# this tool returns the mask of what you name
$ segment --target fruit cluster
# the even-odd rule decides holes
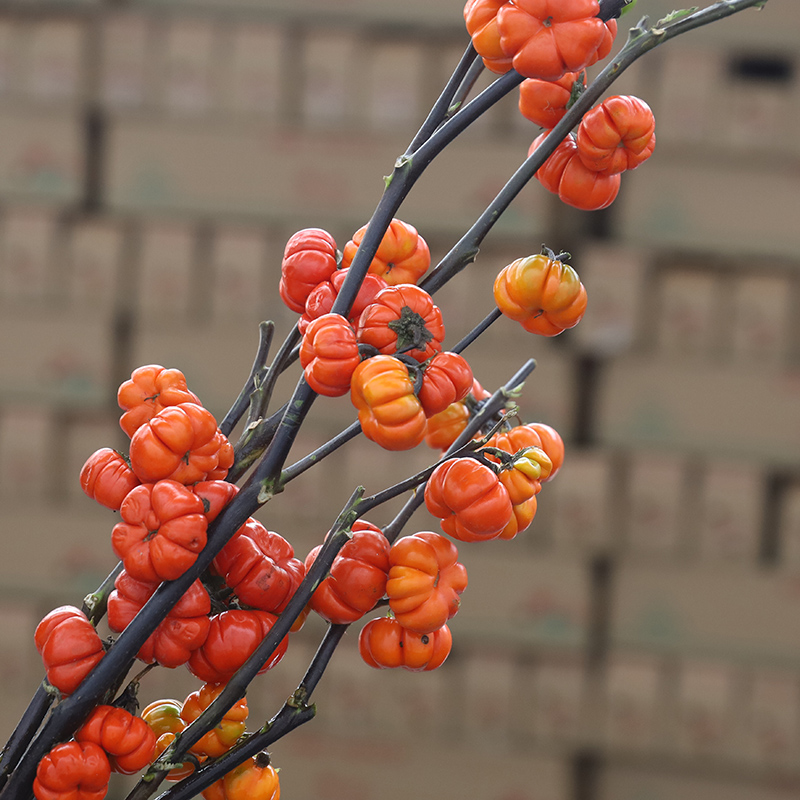
[[[525,78],[519,86],[519,110],[524,117],[545,130],[534,140],[528,152],[531,156],[586,89],[586,70],[609,55],[617,33],[616,19],[603,20],[599,0],[468,0],[464,10],[465,23],[474,47],[489,70],[501,74],[513,69]],[[536,173],[537,180],[565,203],[583,210],[597,210],[609,206],[618,196],[622,172],[634,169],[652,155],[655,145],[655,125],[653,112],[644,101],[634,96],[613,96],[583,114],[575,133],[569,133]]]
[[[365,436],[388,450],[405,450],[426,441],[436,450],[448,450],[488,397],[462,355],[441,349],[445,333],[442,315],[429,294],[416,283],[431,266],[428,245],[412,226],[395,218],[387,230],[348,318],[330,312],[364,230],[358,231],[340,254],[330,233],[315,228],[298,231],[286,245],[279,291],[303,331],[298,355],[309,386],[324,397],[350,394]],[[478,432],[465,457],[445,459],[428,474],[423,499],[444,532],[421,531],[391,542],[377,525],[359,518],[290,631],[298,631],[312,611],[331,624],[349,625],[384,603],[389,614],[366,622],[358,639],[363,660],[374,668],[435,669],[447,659],[453,641],[447,623],[458,610],[468,577],[452,539],[466,542],[513,537],[532,523],[541,484],[553,478],[563,460],[563,441],[553,429],[541,424],[513,424],[505,411],[492,420],[493,432]],[[40,765],[35,791],[38,800],[54,800],[54,787],[69,784],[98,799],[109,771],[134,772],[153,762],[218,694],[269,633],[317,559],[322,543],[300,561],[289,541],[251,516],[222,547],[208,568],[167,612],[136,654],[143,663],[171,668],[184,666],[205,685],[183,703],[159,699],[138,716],[122,706],[99,705],[72,741],[57,745]],[[234,449],[179,370],[150,364],[136,369],[119,388],[120,425],[131,440],[127,454],[104,447],[89,456],[79,478],[87,495],[120,515],[111,532],[111,547],[122,563],[107,603],[107,624],[113,633],[123,632],[164,581],[174,581],[192,567],[207,544],[207,528],[240,490],[225,478],[235,459]],[[532,332],[550,337],[577,323],[586,308],[586,291],[564,257],[548,252],[509,264],[498,277],[494,292],[500,310]],[[50,612],[37,627],[34,639],[43,659],[49,684],[63,696],[73,694],[109,648],[81,610],[67,605]],[[244,734],[246,703],[242,701],[190,750],[194,760],[167,773],[171,780],[188,774],[200,760],[218,757]],[[205,791],[209,800],[235,797],[228,776]],[[288,648],[288,633],[263,665],[260,673],[278,664]],[[266,770],[249,761],[249,770]]]
[[[442,313],[429,294],[417,284],[430,266],[429,248],[415,227],[394,218],[382,240],[347,318],[330,312],[364,229],[358,231],[340,254],[332,235],[316,227],[297,232],[287,243],[282,264],[281,295],[288,307],[301,315],[298,323],[303,336],[298,355],[308,384],[319,394],[332,397],[349,394],[366,437],[388,450],[409,450],[425,440],[434,448],[447,449],[463,429],[469,416],[464,402],[483,400],[484,394],[464,356],[441,348],[446,333]],[[586,292],[574,270],[561,257],[550,252],[517,261],[502,270],[495,285],[495,301],[504,315],[521,322],[528,331],[551,337],[580,322],[586,307]]]

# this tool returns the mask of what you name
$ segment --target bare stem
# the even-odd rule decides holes
[[[250,407],[246,423],[246,429],[251,430],[253,425],[265,415],[275,386],[279,375],[293,362],[293,350],[301,335],[296,324],[284,340],[272,364],[265,374],[263,380],[255,384],[250,400]]]
[[[496,306],[486,317],[467,334],[451,349],[451,352],[461,353],[481,335],[496,321],[502,316],[502,312]]]
[[[236,400],[219,425],[219,429],[225,436],[229,436],[233,429],[244,413],[248,406],[251,392],[262,383],[269,351],[273,340],[275,327],[273,321],[264,321],[259,324],[259,343],[250,374]]]
[[[123,566],[122,562],[118,562],[117,564],[96,590],[85,597],[81,609],[88,619],[96,626],[105,614],[109,595],[113,591],[116,579],[123,570]]]
[[[482,63],[470,42],[454,71],[420,129],[411,142],[406,153],[412,153],[425,141],[429,138],[436,129],[446,118],[451,107],[467,76],[472,70],[476,61]]]
[[[228,473],[227,480],[237,482],[241,477],[265,451],[285,414],[287,406],[283,406],[277,413],[266,419],[265,415],[278,379],[296,358],[295,347],[301,335],[296,324],[283,342],[271,365],[267,370],[256,374],[252,390],[248,396],[250,407],[246,421],[238,442],[234,448],[235,455],[234,464]]]
[[[453,97],[451,104],[446,116],[446,120],[455,115],[463,106],[467,97],[485,68],[482,58],[479,57],[474,60],[457,91]]]
[[[280,481],[283,486],[294,479],[351,440],[361,432],[361,426],[359,422],[354,422],[340,433],[298,461],[283,470]]]

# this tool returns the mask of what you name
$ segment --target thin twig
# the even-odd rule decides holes
[[[451,352],[461,353],[481,335],[496,321],[502,316],[502,312],[496,306],[486,317],[458,342],[455,346],[451,348]]]
[[[423,142],[427,140],[446,118],[460,90],[473,68],[476,62],[482,63],[470,42],[451,76],[427,117],[407,149],[406,153],[413,153]]]
[[[463,106],[467,97],[478,79],[485,69],[484,63],[481,57],[475,58],[457,91],[454,95],[451,104],[443,121],[445,121],[455,115]]]
[[[250,394],[263,380],[263,375],[266,370],[266,362],[274,335],[275,327],[273,321],[262,321],[259,325],[259,344],[250,373],[236,400],[219,425],[220,430],[227,438],[248,407]]]
[[[292,362],[293,349],[301,337],[298,326],[296,324],[286,337],[278,351],[272,364],[265,374],[263,382],[255,386],[251,396],[250,407],[245,425],[247,429],[251,430],[254,423],[265,416],[275,386],[279,376]]]
[[[291,481],[348,442],[361,432],[361,424],[356,421],[327,442],[293,464],[283,470],[280,480],[282,486]]]
[[[114,589],[116,579],[123,570],[123,563],[119,561],[109,574],[95,591],[85,597],[81,609],[88,619],[96,626],[104,616],[106,611],[108,599],[111,593]]]

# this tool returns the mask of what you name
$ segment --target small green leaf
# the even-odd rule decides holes
[[[620,18],[631,11],[636,7],[638,0],[631,0],[620,10]]]
[[[656,28],[663,28],[664,26],[687,17],[694,13],[698,10],[698,7],[691,7],[693,8],[674,10],[665,17],[659,20],[656,24]]]

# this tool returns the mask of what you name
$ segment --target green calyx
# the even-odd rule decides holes
[[[429,342],[433,340],[433,335],[426,326],[424,318],[408,306],[403,306],[400,317],[389,322],[388,327],[397,335],[396,353],[402,353],[415,350],[424,350]]]

